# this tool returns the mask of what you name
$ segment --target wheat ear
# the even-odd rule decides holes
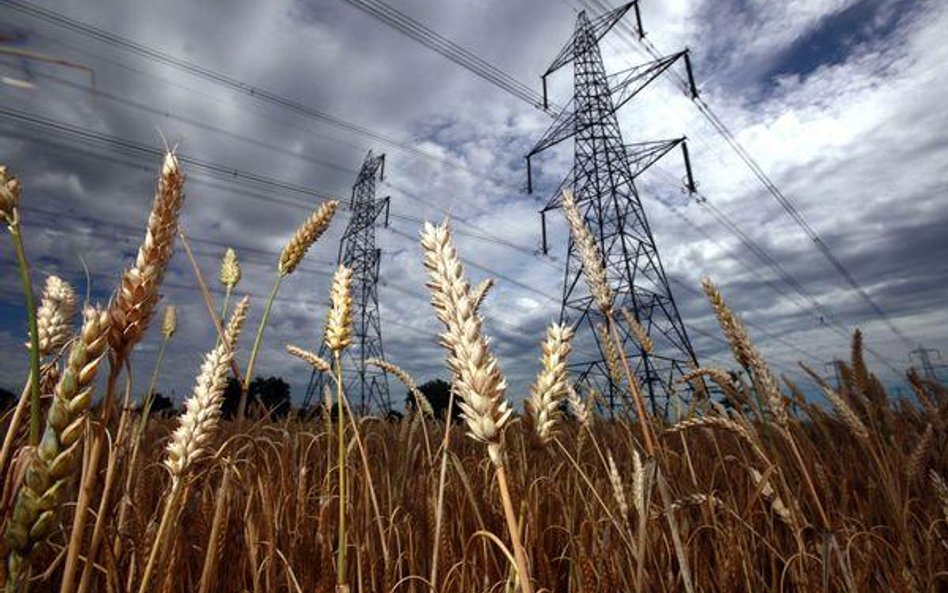
[[[126,359],[132,348],[142,339],[152,317],[159,298],[159,288],[173,253],[180,211],[184,198],[184,178],[174,153],[168,152],[165,156],[143,243],[140,245],[134,265],[126,270],[109,310],[111,324],[109,342],[118,366]]]
[[[393,375],[400,380],[413,396],[420,411],[426,416],[432,417],[434,413],[433,407],[427,397],[418,389],[415,381],[409,374],[396,364],[377,358],[370,358],[365,361],[366,365],[377,367]]]
[[[753,343],[743,323],[728,307],[720,292],[709,278],[703,278],[702,283],[703,289],[708,298],[735,357],[741,365],[753,372],[754,381],[773,418],[781,428],[788,429],[789,419],[780,391],[779,384]]]
[[[474,290],[474,294],[473,299],[475,312],[479,312],[480,309],[486,297],[495,284],[495,280],[492,278],[487,278],[477,285],[477,286]]]
[[[628,520],[630,508],[625,491],[625,486],[620,475],[612,454],[611,450],[607,450],[608,470],[608,476],[612,487],[614,498],[621,513],[624,522]]]
[[[424,263],[428,273],[432,302],[438,317],[446,327],[441,337],[442,344],[448,351],[448,363],[456,377],[456,387],[461,398],[458,404],[468,427],[468,435],[487,445],[490,459],[497,467],[503,464],[502,432],[513,411],[505,396],[506,381],[499,368],[498,361],[489,350],[488,341],[481,333],[481,320],[474,311],[470,287],[453,243],[450,230],[446,224],[434,226],[426,222],[421,241],[424,252]]]
[[[8,168],[4,165],[0,165],[0,218],[4,219],[11,224],[16,217],[15,211],[18,209],[21,192],[21,186],[19,180],[8,172]]]
[[[497,481],[505,518],[512,543],[520,586],[524,593],[533,593],[533,587],[507,480],[504,462],[503,431],[512,413],[512,409],[506,398],[506,381],[499,368],[498,362],[489,349],[487,339],[481,334],[481,319],[476,313],[470,287],[452,240],[451,232],[447,224],[435,226],[425,222],[421,240],[429,280],[427,284],[432,296],[432,303],[438,317],[445,327],[440,339],[448,354],[448,363],[455,377],[455,387],[461,399],[458,405],[467,424],[469,436],[487,445],[488,456],[496,469]]]
[[[94,394],[96,373],[106,349],[109,319],[106,312],[88,307],[83,313],[84,323],[77,338],[73,343],[62,375],[55,389],[52,403],[47,413],[47,425],[41,441],[29,462],[24,483],[18,494],[13,514],[5,534],[12,551],[9,560],[11,578],[20,572],[20,561],[48,536],[55,524],[55,517],[63,491],[76,472],[82,451],[82,441],[85,431],[87,414]]]
[[[820,386],[823,393],[832,404],[843,423],[853,435],[862,440],[869,440],[869,431],[865,425],[856,413],[843,398],[833,389],[825,385]]]
[[[166,449],[166,456],[163,463],[170,473],[172,479],[170,491],[166,497],[161,520],[142,577],[139,593],[148,591],[152,575],[169,533],[172,518],[177,515],[180,506],[183,487],[194,465],[206,452],[206,447],[220,421],[220,408],[233,354],[233,347],[237,342],[250,300],[246,297],[236,307],[222,339],[205,357],[192,394],[185,402],[184,411]]]
[[[312,368],[318,372],[323,373],[327,373],[331,372],[331,366],[329,362],[312,352],[293,345],[287,345],[286,349],[288,353],[309,363]]]
[[[293,272],[305,255],[310,246],[326,231],[338,207],[338,200],[329,200],[322,203],[317,209],[296,231],[282,251],[278,266],[278,271],[281,276],[285,276]]]
[[[545,444],[552,438],[559,415],[560,404],[566,395],[568,380],[566,367],[571,348],[571,341],[574,331],[567,325],[553,324],[548,328],[546,336],[542,344],[541,369],[530,389],[530,396],[526,403],[526,408],[532,420],[535,431],[541,442]]]
[[[576,204],[572,190],[568,189],[562,193],[562,205],[564,214],[569,224],[572,238],[579,252],[584,271],[584,276],[590,291],[603,314],[607,315],[612,311],[613,293],[609,286],[600,250]]]
[[[627,308],[623,307],[620,311],[622,316],[644,352],[651,353],[654,351],[654,343],[647,331]]]
[[[567,384],[566,389],[566,399],[567,407],[570,413],[583,428],[591,429],[594,417],[589,405],[582,400],[572,385]]]
[[[49,276],[46,281],[37,313],[37,325],[39,340],[39,351],[41,356],[47,356],[61,349],[72,336],[73,329],[72,325],[78,304],[76,294],[70,285],[57,276]]]
[[[227,248],[221,261],[219,271],[219,280],[223,286],[233,289],[239,283],[242,274],[241,269],[237,255],[233,248]]]
[[[351,345],[353,333],[353,320],[352,315],[353,303],[351,295],[351,291],[353,276],[352,270],[341,263],[333,276],[330,293],[331,308],[327,316],[324,340],[327,347],[335,353],[341,352]]]

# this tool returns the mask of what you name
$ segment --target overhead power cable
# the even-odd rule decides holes
[[[388,4],[379,0],[343,0],[349,4],[363,11],[496,86],[539,109],[544,110],[542,95],[497,67],[436,32]],[[552,114],[559,110],[553,107],[545,111]]]
[[[369,137],[405,152],[467,172],[503,187],[508,187],[506,183],[455,161],[449,160],[358,124],[351,122],[264,88],[256,86],[210,68],[180,58],[57,12],[23,0],[0,0],[2,4],[31,16],[70,30],[103,43],[125,50],[144,58],[160,63],[235,91],[289,110],[301,115],[347,131]]]

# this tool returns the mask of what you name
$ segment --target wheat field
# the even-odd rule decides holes
[[[240,261],[228,250],[218,271],[194,269],[219,340],[207,354],[183,409],[172,416],[148,414],[149,396],[161,382],[160,361],[176,330],[175,309],[160,306],[160,288],[171,255],[184,244],[177,221],[184,204],[185,173],[172,152],[163,161],[141,245],[108,303],[80,305],[73,287],[52,276],[34,303],[30,269],[20,236],[31,231],[18,206],[30,193],[5,167],[0,174],[0,212],[14,241],[28,304],[30,335],[22,397],[3,417],[0,582],[8,591],[329,592],[847,592],[882,591],[932,593],[948,590],[948,451],[945,445],[948,392],[908,371],[911,397],[891,398],[863,360],[862,337],[857,331],[837,388],[811,373],[831,407],[821,405],[769,368],[741,321],[709,279],[703,287],[733,353],[736,374],[719,368],[695,368],[688,376],[697,395],[674,421],[650,415],[627,364],[610,370],[624,380],[625,413],[603,414],[593,393],[575,390],[567,369],[573,329],[554,324],[540,337],[540,368],[528,394],[510,394],[478,310],[491,285],[470,286],[448,224],[421,228],[420,256],[427,271],[433,314],[442,324],[441,340],[460,422],[438,418],[410,376],[389,361],[371,361],[405,383],[416,404],[403,420],[353,415],[342,387],[342,353],[352,346],[352,272],[342,265],[334,271],[323,339],[332,357],[323,358],[292,344],[278,345],[302,367],[327,374],[334,385],[317,414],[272,420],[247,398],[270,312],[281,284],[333,222],[338,203],[324,202],[274,257],[274,282],[266,304],[240,296]],[[648,351],[651,341],[627,311],[615,310],[596,244],[567,192],[563,205],[609,340],[624,323]],[[123,389],[130,355],[149,330],[164,338],[149,392],[133,397]],[[221,417],[224,386],[236,378],[242,391],[235,420]],[[213,303],[205,286],[215,280],[227,288],[223,306]],[[266,311],[258,328],[243,327],[250,307]]]

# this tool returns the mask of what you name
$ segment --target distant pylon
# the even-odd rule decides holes
[[[918,348],[910,352],[910,358],[917,357],[921,365],[922,377],[935,383],[941,383],[938,373],[939,369],[944,368],[944,364],[935,364],[932,358],[931,354],[935,354],[939,361],[941,360],[941,355],[940,351],[919,345]]]
[[[690,93],[697,96],[687,52],[682,52],[627,70],[614,77],[607,76],[597,42],[636,4],[632,2],[590,21],[585,12],[579,13],[574,33],[542,77],[545,103],[547,76],[570,62],[574,64],[574,97],[527,156],[528,191],[532,191],[531,157],[570,137],[574,138],[574,164],[572,170],[541,213],[543,224],[543,248],[546,253],[546,213],[560,206],[562,189],[572,187],[577,204],[601,249],[608,278],[615,295],[615,309],[627,308],[646,330],[654,343],[653,353],[645,353],[623,322],[618,322],[624,352],[655,413],[663,413],[675,393],[682,397],[687,387],[676,382],[698,362],[672,294],[635,183],[636,177],[674,148],[681,146],[686,172],[686,188],[695,192],[685,139],[624,145],[615,112],[677,61],[683,60],[691,82]],[[576,327],[573,370],[576,380],[605,394],[612,411],[626,404],[619,387],[609,375],[606,345],[600,341],[598,329],[605,323],[582,279],[582,264],[575,244],[570,237],[559,319]]]
[[[366,157],[352,191],[350,206],[351,216],[340,242],[338,261],[353,270],[352,294],[354,309],[354,328],[353,343],[345,352],[343,359],[343,385],[349,401],[363,413],[372,407],[387,412],[391,407],[387,374],[377,368],[367,366],[365,361],[373,357],[384,358],[377,288],[379,275],[380,251],[376,246],[375,226],[380,215],[384,213],[384,226],[388,226],[389,198],[376,199],[377,184],[384,178],[385,154],[376,156],[370,151]],[[314,397],[321,399],[324,385],[331,383],[331,378],[314,372],[311,377],[303,404],[306,409]],[[326,361],[330,359],[327,347],[321,342],[320,354]]]

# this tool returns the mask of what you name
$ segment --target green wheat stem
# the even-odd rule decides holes
[[[242,420],[245,415],[250,383],[257,355],[262,344],[264,332],[266,326],[271,312],[272,306],[279,289],[284,276],[278,273],[268,298],[261,321],[259,325],[254,344],[249,357],[247,369],[244,377],[241,392],[241,397],[238,408],[237,419]]]
[[[232,291],[232,286],[228,284],[225,289],[225,295],[223,301],[222,308],[220,316],[220,320],[222,327],[226,319],[226,315],[230,298]],[[218,335],[217,343],[218,345],[222,336]]]
[[[142,408],[142,414],[137,434],[141,435],[144,430],[153,402],[157,381],[162,364],[167,345],[171,336],[166,336],[163,340],[160,346],[156,363],[145,398]]]
[[[30,388],[31,400],[29,434],[29,441],[31,445],[38,445],[40,440],[41,422],[41,398],[39,385],[40,369],[40,361],[37,318],[29,267],[20,231],[18,213],[14,211],[13,217],[8,226],[14,246],[18,262],[21,280],[26,299],[26,304],[28,315],[28,323],[30,338],[30,361],[31,369]]]

